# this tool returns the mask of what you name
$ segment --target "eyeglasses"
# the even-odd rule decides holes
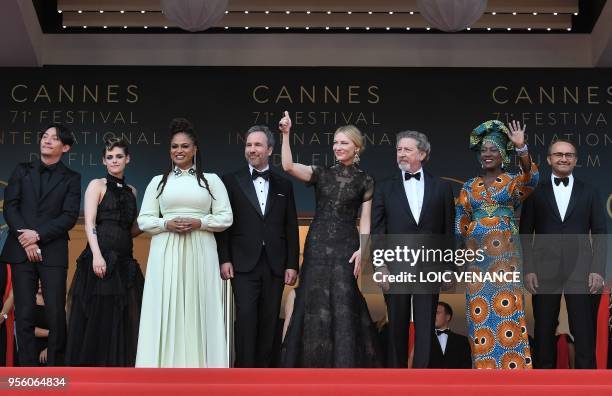
[[[565,153],[559,152],[555,152],[550,154],[548,154],[556,159],[561,159],[564,157],[571,160],[571,159],[575,159],[577,157],[576,153],[570,152]]]

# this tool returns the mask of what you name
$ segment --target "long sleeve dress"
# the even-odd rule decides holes
[[[484,181],[480,176],[467,181],[461,189],[456,207],[456,235],[464,241],[467,249],[484,249],[484,261],[472,263],[468,271],[479,273],[509,272],[520,271],[520,247],[517,228],[514,219],[514,212],[535,188],[539,177],[537,166],[533,162],[530,171],[517,174],[502,173],[489,187],[485,186]],[[479,368],[515,369],[532,367],[522,295],[519,286],[511,283],[485,281],[469,283],[467,291],[467,315],[474,367]]]
[[[232,225],[233,217],[226,189],[218,175],[205,173],[211,192],[199,185],[194,171],[171,172],[163,192],[158,198],[161,175],[155,176],[147,187],[138,219],[139,228],[152,235],[146,274],[141,315],[136,363],[136,367],[228,367],[222,303],[222,283],[214,233],[222,231]],[[166,231],[163,222],[177,217],[188,217],[201,219],[202,227],[189,233],[178,233]]]

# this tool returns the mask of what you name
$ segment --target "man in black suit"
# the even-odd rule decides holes
[[[449,325],[453,315],[453,311],[450,305],[446,302],[438,301],[435,323],[435,333],[437,342],[432,342],[431,354],[428,368],[467,369],[472,368],[471,352],[469,342],[467,337],[449,330]]]
[[[65,305],[68,258],[68,232],[75,224],[79,215],[81,192],[81,175],[69,169],[61,161],[62,155],[70,150],[73,140],[71,133],[62,125],[54,124],[45,130],[40,141],[40,160],[18,164],[10,178],[4,194],[4,216],[9,227],[9,234],[0,257],[0,262],[11,263],[15,306],[15,317],[19,362],[23,366],[38,366],[38,353],[34,330],[38,282],[40,278],[45,304],[45,311],[49,329],[47,356],[49,365],[62,365],[66,339],[66,322]]]
[[[446,182],[424,171],[421,164],[429,158],[430,144],[426,135],[415,131],[407,131],[398,133],[396,140],[397,163],[400,168],[392,178],[376,184],[372,210],[372,234],[445,235],[452,238],[454,228],[454,200],[451,186]],[[389,322],[388,326],[387,367],[406,368],[408,364],[408,342],[411,306],[414,301],[413,314],[415,329],[415,346],[413,368],[427,368],[434,332],[434,323],[438,298],[437,290],[431,288],[417,293],[403,292],[385,294]]]
[[[523,234],[525,285],[533,295],[533,302],[536,367],[541,368],[556,368],[556,343],[555,332],[558,322],[561,294],[565,296],[570,329],[575,339],[576,359],[576,368],[595,368],[595,327],[598,302],[592,303],[601,296],[597,293],[603,286],[605,264],[606,242],[602,234],[606,234],[604,206],[594,187],[573,176],[572,172],[577,163],[577,149],[570,141],[558,140],[549,147],[547,161],[552,168],[552,174],[549,180],[542,182],[523,205],[519,232]],[[593,239],[591,245],[589,233]]]
[[[294,285],[297,278],[299,254],[299,234],[292,182],[269,168],[269,158],[274,148],[274,137],[266,126],[252,126],[246,134],[245,156],[249,166],[223,177],[231,203],[234,219],[232,226],[217,236],[222,279],[231,279],[236,308],[235,338],[235,367],[269,367],[274,349],[275,330],[278,320],[284,285]]]

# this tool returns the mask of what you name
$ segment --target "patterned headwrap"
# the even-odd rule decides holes
[[[500,120],[490,120],[482,123],[473,130],[470,135],[470,149],[477,152],[478,161],[480,161],[480,150],[482,145],[486,142],[493,144],[499,151],[501,155],[504,167],[508,166],[510,162],[509,152],[514,149],[514,144],[510,141],[508,136],[509,130]]]

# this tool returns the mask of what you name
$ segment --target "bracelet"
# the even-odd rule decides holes
[[[528,145],[526,144],[521,148],[516,148],[515,146],[515,152],[520,155],[528,151]]]

